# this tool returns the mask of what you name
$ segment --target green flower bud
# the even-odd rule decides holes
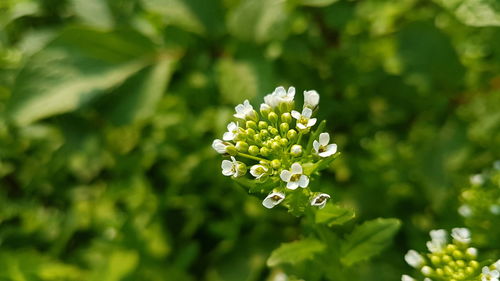
[[[271,164],[272,168],[277,169],[281,167],[281,161],[277,160],[279,159],[275,159],[271,161]]]
[[[281,121],[286,123],[289,124],[291,123],[292,119],[292,117],[290,113],[286,112],[287,113],[283,113],[281,116]]]
[[[468,267],[465,268],[465,272],[470,275],[471,274],[475,272],[473,271],[475,271],[473,267],[468,266]]]
[[[442,257],[442,261],[445,263],[449,263],[452,259],[449,255],[445,255]]]
[[[436,265],[440,264],[441,260],[439,257],[440,256],[435,255],[432,255],[430,259],[433,264]]]
[[[270,112],[267,116],[269,121],[273,123],[273,124],[277,122],[278,120],[278,115],[274,112]]]
[[[255,134],[253,137],[254,141],[258,143],[262,142],[262,138],[261,134]]]
[[[277,129],[273,127],[272,126],[269,130],[269,132],[273,135],[278,135],[279,133],[278,129]]]
[[[447,250],[449,254],[450,252],[450,254],[457,249],[457,246],[453,244],[448,244],[446,247],[446,252]]]
[[[443,269],[439,268],[436,269],[436,274],[440,276],[444,276],[444,273]]]
[[[272,150],[276,150],[280,149],[280,143],[277,141],[273,141],[271,145]]]
[[[257,112],[255,110],[251,110],[253,111],[248,115],[247,114],[247,118],[253,121],[258,122],[259,120],[259,118]]]
[[[248,148],[248,152],[252,155],[255,156],[259,154],[260,151],[258,147],[254,145],[252,145]]]
[[[260,112],[262,116],[268,116],[268,115],[272,110],[272,108],[266,104],[262,104],[260,108]]]
[[[243,141],[238,141],[236,144],[236,149],[240,152],[245,152],[247,151],[249,147],[248,143],[247,143]]]
[[[246,131],[247,136],[252,137],[256,134],[255,130],[252,128],[248,128]]]
[[[280,145],[284,147],[288,145],[288,139],[284,138],[281,138],[279,141]]]
[[[303,150],[301,145],[293,145],[290,150],[290,154],[295,157],[297,157],[301,155]]]
[[[457,250],[454,250],[452,254],[455,259],[460,259],[464,257],[462,256],[464,256],[462,252]]]
[[[237,155],[238,151],[233,145],[228,146],[226,147],[226,151],[229,155],[233,156]]]
[[[251,128],[256,130],[257,128],[257,123],[254,121],[250,121],[252,120],[246,122],[246,128]]]
[[[260,150],[260,154],[265,157],[269,156],[270,152],[271,152],[270,149],[266,148],[267,147],[262,147]]]
[[[268,123],[264,121],[259,121],[258,125],[259,129],[266,129],[268,127]]]
[[[457,260],[456,263],[457,266],[461,268],[464,268],[466,264],[465,263],[463,260]]]
[[[451,267],[447,265],[446,266],[445,265],[443,269],[445,273],[445,274],[450,275],[452,275],[453,271]]]
[[[276,136],[272,139],[279,142],[281,139],[281,137],[280,136]]]
[[[291,141],[293,141],[297,136],[297,131],[296,131],[293,129],[292,129],[288,131],[287,134],[287,138]]]
[[[264,129],[262,129],[259,134],[260,134],[262,138],[264,138],[268,136],[269,136],[269,134],[268,130]]]
[[[238,141],[245,140],[247,136],[246,130],[245,130],[241,128],[240,128],[234,138],[234,141]]]
[[[289,128],[289,124],[287,123],[281,123],[279,127],[280,128],[280,132],[284,133],[288,132]]]
[[[469,262],[469,266],[470,266],[475,269],[477,269],[479,267],[479,263],[477,261],[473,260]]]
[[[242,176],[246,174],[247,170],[247,168],[245,164],[241,162],[238,161],[237,163],[238,163],[236,168],[238,172],[239,176]]]

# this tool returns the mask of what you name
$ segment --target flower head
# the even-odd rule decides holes
[[[256,114],[254,110],[252,105],[250,104],[248,100],[246,100],[242,103],[244,104],[238,104],[235,108],[236,114],[235,112],[234,117],[245,120],[248,118],[249,119],[256,119],[254,118]]]
[[[286,187],[289,189],[294,190],[299,186],[303,188],[307,187],[309,183],[309,178],[305,175],[303,175],[303,169],[301,165],[296,162],[291,165],[291,170],[283,170],[280,175],[280,177],[283,181],[287,183]]]
[[[335,144],[329,144],[330,138],[329,134],[327,133],[321,133],[319,137],[319,141],[315,140],[314,139],[313,146],[315,153],[321,157],[328,157],[336,153],[337,149],[337,145]]]
[[[222,170],[222,174],[226,176],[230,176],[239,177],[245,174],[246,167],[244,166],[246,165],[241,162],[237,161],[236,160],[232,155],[231,157],[231,161],[227,160],[223,160],[221,166]]]
[[[457,241],[461,243],[467,244],[470,243],[471,239],[471,235],[469,230],[466,228],[453,228],[452,231],[452,237]]]
[[[415,268],[420,268],[425,262],[423,258],[417,251],[413,250],[409,250],[405,256],[404,257],[405,261],[411,266]]]
[[[311,201],[311,206],[315,206],[320,208],[320,209],[324,208],[327,202],[330,197],[331,196],[325,193],[322,193],[314,197]]]
[[[281,192],[273,192],[267,196],[262,202],[263,206],[269,209],[270,209],[282,202],[285,198],[285,194]]]
[[[253,165],[250,169],[250,174],[256,178],[257,179],[259,179],[267,173],[269,169],[266,167],[262,165],[258,164],[259,165]]]
[[[319,104],[320,95],[314,90],[309,90],[311,91],[304,91],[304,107],[307,107],[313,109]]]
[[[315,124],[317,120],[316,118],[311,118],[312,116],[312,110],[309,108],[304,108],[301,114],[298,111],[292,110],[291,114],[293,118],[297,120],[296,124],[297,128],[301,130],[305,130],[315,125]]]

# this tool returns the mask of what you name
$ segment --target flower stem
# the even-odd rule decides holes
[[[266,159],[254,156],[244,153],[238,152],[237,156],[245,157],[246,158],[255,160],[260,161],[269,161]]]

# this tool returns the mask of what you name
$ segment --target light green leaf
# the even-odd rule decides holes
[[[167,25],[174,25],[183,28],[184,30],[199,34],[203,34],[205,31],[205,27],[199,19],[194,12],[189,6],[187,2],[182,0],[142,0],[145,7],[149,12],[160,14]]]
[[[356,228],[354,230],[347,238],[341,248],[341,252],[342,256],[341,261],[344,265],[350,266],[356,263],[370,258],[379,253],[390,244],[393,237],[399,229],[401,224],[398,219],[389,219],[379,218],[364,223]]]
[[[300,3],[301,5],[318,7],[322,7],[330,5],[338,1],[339,0],[301,0]]]
[[[292,264],[296,264],[301,262],[312,258],[316,254],[320,253],[325,250],[326,246],[321,242],[315,239],[311,238],[306,239],[282,244],[279,248],[273,251],[271,255],[267,261],[267,265],[271,267],[281,264],[286,263]]]
[[[73,10],[80,19],[85,23],[94,26],[98,27],[109,28],[113,26],[113,18],[109,7],[107,1],[103,0],[71,0],[71,5],[73,6]]]
[[[243,0],[239,6],[230,13],[228,21],[228,29],[232,35],[243,40],[252,41],[259,43],[265,42],[276,37],[280,37],[284,34],[287,20],[287,12],[285,8],[285,1],[277,0]]]
[[[315,221],[316,223],[325,224],[329,226],[336,225],[341,225],[348,221],[349,221],[355,217],[354,210],[336,205],[332,204],[328,204],[322,209],[321,209],[316,212]]]
[[[450,11],[456,16],[458,20],[462,21],[464,24],[472,26],[500,26],[500,3],[496,0],[434,0]]]
[[[17,76],[12,95],[7,106],[8,117],[20,124],[27,124],[43,118],[76,110],[111,88],[115,87],[154,61],[154,47],[148,39],[131,31],[123,32],[105,32],[83,28],[71,28],[64,31],[52,42],[28,60],[25,66]]]

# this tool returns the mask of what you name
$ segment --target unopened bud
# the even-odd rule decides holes
[[[271,166],[275,169],[277,169],[281,167],[281,161],[277,160],[279,159],[275,159],[271,161]]]
[[[258,143],[262,142],[262,136],[259,134],[255,134],[253,137],[254,141]]]
[[[261,104],[260,108],[260,112],[262,116],[269,116],[267,115],[271,112],[272,108],[268,105],[264,103],[262,104]]]
[[[277,141],[273,141],[271,145],[271,148],[274,150],[278,150],[280,147],[280,143]]]
[[[274,112],[270,112],[267,116],[269,121],[273,123],[273,124],[277,122],[278,120],[278,115]]]
[[[268,136],[269,134],[268,130],[264,129],[262,129],[259,134],[260,134],[262,138],[264,138]]]
[[[430,259],[431,261],[434,265],[438,265],[441,261],[441,259],[436,255],[432,255]]]
[[[246,142],[242,141],[238,141],[236,144],[236,149],[240,152],[246,152],[248,150],[249,146]]]
[[[236,166],[238,176],[242,176],[246,174],[247,170],[247,168],[245,164],[241,162],[238,161],[237,164],[237,168]]]
[[[281,138],[279,141],[280,145],[284,147],[288,145],[288,139],[284,138]]]
[[[259,121],[258,125],[259,129],[266,129],[268,127],[268,123],[264,121]]]
[[[246,128],[258,129],[257,128],[257,123],[255,121],[249,120],[251,121],[247,121],[246,124]]]
[[[300,145],[293,145],[290,150],[291,155],[295,157],[297,157],[301,155],[302,153],[302,146]]]
[[[259,118],[257,112],[254,110],[253,109],[251,113],[247,115],[247,119],[254,120],[252,121],[258,122],[259,120]]]
[[[290,141],[294,140],[297,136],[297,131],[296,131],[293,129],[289,130],[287,133],[287,137]]]
[[[268,148],[264,147],[263,146],[260,150],[260,153],[261,155],[266,157],[269,156],[270,152],[270,150]]]
[[[229,155],[233,156],[237,155],[238,151],[233,145],[228,146],[226,147],[226,151]]]
[[[289,124],[291,123],[292,119],[292,117],[290,113],[286,112],[287,113],[283,113],[281,116],[281,121],[286,123]]]
[[[272,126],[269,130],[269,131],[272,135],[276,135],[275,136],[279,134],[279,133],[278,129],[277,129],[273,127]]]
[[[252,155],[255,156],[259,154],[260,151],[258,147],[254,145],[252,145],[248,148],[248,152]]]
[[[287,123],[281,123],[279,127],[281,132],[284,133],[288,132],[289,128],[289,124]]]
[[[252,137],[254,136],[256,132],[255,131],[253,128],[249,128],[245,130],[247,131],[246,132],[247,136]]]
[[[455,259],[459,259],[463,258],[463,253],[461,251],[455,250],[454,250],[452,254]]]

